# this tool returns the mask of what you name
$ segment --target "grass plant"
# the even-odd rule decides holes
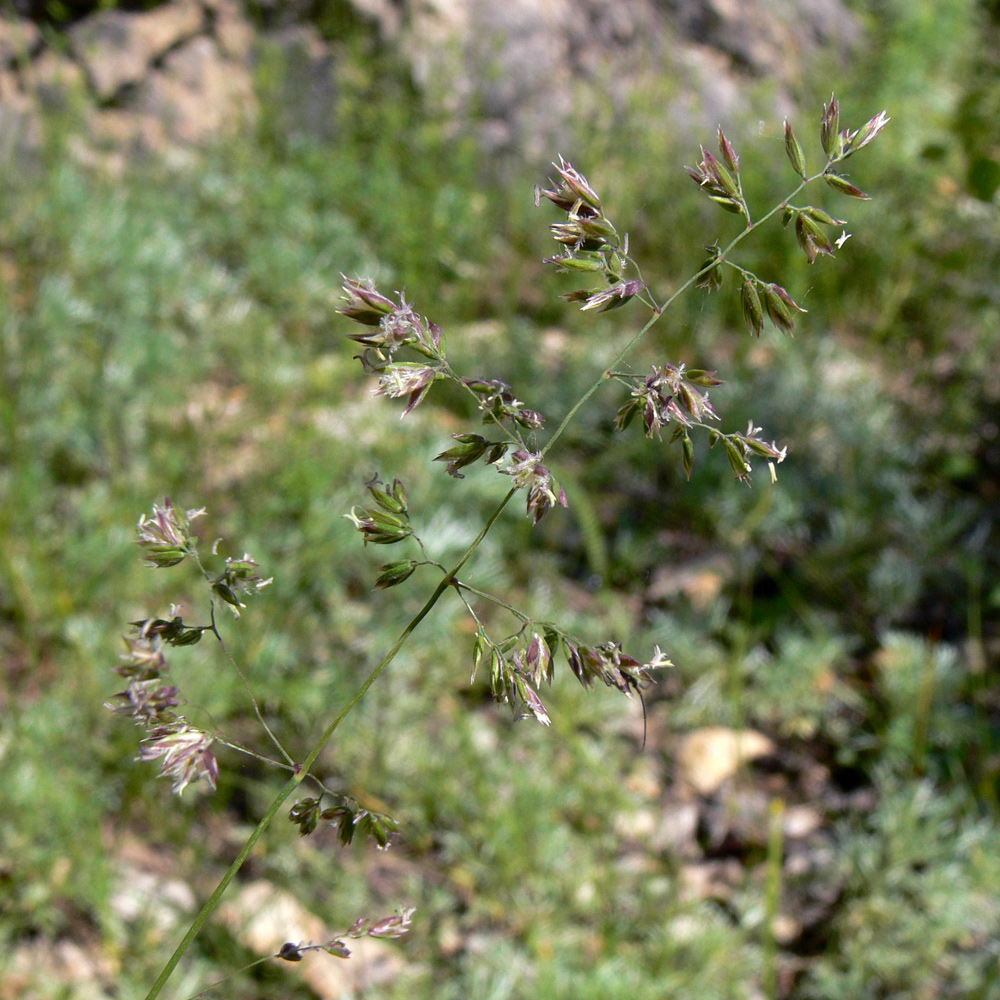
[[[904,72],[858,74],[844,106],[890,105],[896,119],[862,174],[879,202],[857,206],[858,229],[833,268],[809,267],[794,241],[762,239],[742,262],[763,275],[782,274],[794,299],[811,310],[796,340],[731,334],[742,323],[738,296],[679,299],[636,354],[635,368],[712,358],[728,375],[711,400],[739,428],[753,415],[796,458],[781,465],[778,487],[735,488],[720,455],[699,454],[688,486],[657,440],[613,431],[614,403],[581,410],[546,461],[571,502],[536,525],[508,507],[469,565],[478,582],[580,636],[630,636],[629,649],[663,645],[677,665],[646,696],[650,734],[642,754],[639,705],[559,682],[543,695],[552,729],[514,724],[462,670],[475,640],[463,605],[441,601],[318,760],[336,789],[396,818],[406,835],[387,853],[359,842],[344,851],[328,827],[302,839],[291,822],[272,824],[248,860],[247,876],[287,887],[336,934],[357,918],[415,906],[405,971],[382,996],[749,997],[773,974],[781,996],[990,996],[996,985],[998,919],[988,900],[998,847],[989,836],[996,799],[995,554],[989,513],[995,472],[987,426],[995,417],[995,207],[964,190],[964,164],[991,158],[973,111],[989,99],[990,80],[967,81],[945,45],[943,57],[922,60],[923,92],[939,87],[934,115],[897,111]],[[205,899],[276,792],[270,769],[225,751],[214,797],[191,785],[179,801],[135,757],[136,733],[104,710],[120,624],[198,603],[198,577],[140,567],[130,525],[152,497],[209,507],[202,552],[218,533],[248,548],[277,579],[224,634],[268,721],[295,760],[306,758],[317,719],[345,703],[433,588],[416,574],[392,594],[369,593],[384,561],[344,518],[376,467],[404,480],[432,559],[452,566],[479,532],[502,483],[491,468],[468,467],[459,491],[433,460],[478,414],[462,387],[444,381],[400,426],[396,408],[371,397],[330,317],[340,298],[338,270],[402,289],[445,329],[455,371],[496,371],[544,414],[564,414],[588,387],[627,311],[595,317],[558,306],[538,260],[552,252],[523,184],[481,191],[488,168],[425,120],[397,153],[415,115],[404,85],[390,100],[346,98],[341,142],[332,150],[264,131],[252,148],[220,150],[187,172],[146,165],[113,182],[80,170],[53,149],[42,175],[3,177],[0,600],[4,719],[0,726],[2,987],[27,996],[144,995],[183,932],[184,908],[126,915],[120,904],[136,861],[166,869]],[[770,952],[764,930],[766,844],[740,845],[740,878],[710,895],[684,895],[690,868],[726,860],[725,848],[701,838],[694,857],[658,838],[654,818],[674,810],[675,737],[710,725],[757,727],[781,744],[780,768],[817,767],[829,777],[812,794],[781,784],[783,800],[810,802],[826,820],[801,875],[802,843],[786,836],[782,908],[831,885],[839,894],[815,928]],[[651,286],[674,289],[701,264],[708,204],[689,181],[581,147],[591,181],[632,229],[631,249]],[[310,996],[293,963],[257,960],[223,925],[210,920],[169,984],[183,998],[224,977],[233,997]],[[167,653],[195,723],[250,746],[260,733],[235,670],[205,668],[208,638]],[[680,164],[689,153],[661,130],[635,128],[635,163]],[[905,63],[910,12],[884,11],[884,57]],[[95,959],[86,976],[67,977],[57,949],[74,945]],[[739,137],[778,162],[784,137],[775,127]],[[745,173],[753,201],[780,200],[771,178]],[[503,610],[474,607],[490,628],[503,629]],[[786,772],[755,771],[752,779],[770,788]],[[960,3],[948,15],[981,29]],[[373,83],[386,95],[396,87],[389,72]]]

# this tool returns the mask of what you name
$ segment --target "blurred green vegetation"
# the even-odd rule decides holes
[[[740,260],[807,306],[793,340],[745,335],[734,288],[686,297],[658,326],[633,366],[665,360],[718,369],[727,383],[712,395],[729,429],[753,420],[791,450],[776,485],[737,486],[722,455],[701,450],[690,483],[665,445],[611,430],[619,398],[604,389],[551,458],[571,505],[532,531],[519,506],[506,513],[472,564],[470,578],[596,641],[618,636],[643,656],[658,641],[679,666],[649,698],[650,745],[640,752],[641,717],[609,692],[584,693],[562,672],[551,695],[552,731],[512,723],[469,678],[472,638],[461,608],[444,602],[340,731],[320,770],[347,792],[385,804],[406,834],[387,857],[276,823],[248,872],[287,887],[334,928],[405,905],[418,908],[407,976],[382,990],[382,997],[756,997],[765,972],[763,852],[751,846],[730,897],[690,899],[678,887],[686,860],[627,831],[660,803],[673,766],[672,736],[706,725],[753,726],[825,770],[824,796],[870,793],[870,808],[836,808],[818,798],[838,898],[817,932],[778,954],[781,995],[809,998],[992,997],[998,988],[998,683],[998,307],[1000,134],[995,9],[966,0],[879,4],[868,47],[844,76],[803,82],[796,132],[815,157],[820,105],[834,84],[852,126],[886,107],[894,122],[851,167],[872,203],[822,202],[852,218],[844,252],[810,267],[777,225]],[[360,37],[342,61],[335,143],[322,146],[284,131],[278,64],[261,63],[262,118],[253,142],[220,147],[191,169],[147,163],[114,180],[80,169],[54,137],[39,172],[3,174],[0,226],[0,708],[0,936],[8,959],[28,942],[71,938],[93,944],[119,997],[141,996],[180,935],[116,910],[122,859],[139,842],[206,894],[281,779],[226,754],[218,795],[174,797],[135,756],[138,733],[106,711],[124,624],[183,602],[192,622],[204,613],[193,575],[141,567],[131,526],[164,494],[183,507],[206,506],[205,545],[223,535],[222,555],[250,551],[276,580],[227,633],[273,728],[301,756],[434,585],[420,576],[386,595],[369,591],[381,554],[362,551],[344,515],[373,471],[405,479],[420,532],[440,560],[461,552],[508,484],[486,469],[457,484],[429,462],[472,417],[465,400],[442,393],[401,423],[396,406],[373,398],[334,313],[341,272],[399,289],[444,327],[456,369],[505,379],[553,425],[600,370],[608,342],[638,323],[638,307],[595,319],[563,307],[557,294],[571,287],[544,269],[550,216],[530,203],[538,172],[498,166],[424,112],[404,72]],[[656,95],[646,94],[614,124],[581,123],[575,148],[561,151],[591,179],[661,297],[700,265],[705,244],[737,232],[740,223],[711,210],[680,168],[708,138],[664,128]],[[260,745],[242,685],[207,641],[170,657],[194,720]],[[753,203],[768,207],[793,186],[777,121],[732,128]],[[196,944],[170,995],[186,996],[253,959],[217,925]],[[231,997],[310,995],[293,974],[271,967],[238,976],[224,988]],[[32,996],[92,996],[53,982]]]

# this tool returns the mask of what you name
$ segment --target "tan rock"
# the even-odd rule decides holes
[[[213,11],[213,31],[216,42],[222,54],[231,59],[242,61],[249,59],[254,41],[254,30],[235,0],[212,0],[211,6]]]
[[[398,48],[426,97],[444,112],[472,124],[481,142],[502,146],[513,143],[530,157],[548,158],[566,136],[569,121],[601,120],[633,104],[650,82],[654,88],[649,94],[657,128],[670,121],[710,124],[750,112],[747,78],[769,71],[775,77],[774,110],[785,107],[819,48],[844,56],[861,29],[842,0],[669,0],[457,0],[404,0]],[[716,70],[702,74],[688,70],[686,54],[703,48],[720,56]],[[379,12],[387,0],[351,0],[356,10],[379,21],[385,37],[391,37]],[[662,102],[654,98],[661,70],[682,86]]]
[[[703,610],[709,607],[717,598],[726,581],[732,577],[732,566],[724,556],[716,556],[696,563],[677,565],[665,564],[655,571],[646,593],[651,600],[667,600],[683,593],[696,609]]]
[[[258,954],[276,953],[284,942],[290,941],[300,943],[325,941],[329,936],[323,921],[303,907],[294,896],[266,881],[256,881],[242,888],[231,901],[219,907],[219,916],[223,923],[232,931],[243,945]]]
[[[231,901],[219,907],[219,918],[245,947],[261,956],[275,954],[286,941],[298,944],[321,943],[330,939],[337,929],[328,929],[318,917],[304,908],[293,895],[265,881],[248,884]],[[345,941],[352,954],[346,961],[320,951],[306,952],[294,967],[313,991],[324,1000],[357,995],[363,991],[386,984],[398,977],[405,967],[405,961],[393,947],[375,939],[365,938]]]
[[[706,796],[714,794],[723,783],[735,774],[744,763],[774,752],[774,745],[767,737],[753,730],[733,730],[721,727],[709,727],[691,733],[682,740],[678,755],[678,762],[683,778],[699,793]]]
[[[66,939],[53,942],[42,939],[16,947],[7,957],[0,975],[0,997],[21,1000],[39,1000],[56,995],[72,996],[76,1000],[107,1000],[111,995],[112,985],[118,971],[106,957],[86,950],[74,941]]]
[[[803,931],[802,924],[791,915],[778,913],[772,920],[771,929],[775,939],[779,944],[787,946],[799,938]]]
[[[7,164],[11,162],[30,162],[40,152],[43,137],[40,119],[27,96],[16,90],[4,96],[0,104],[0,162]]]
[[[782,820],[784,836],[789,839],[804,839],[822,827],[823,823],[823,817],[817,810],[805,804],[790,806],[785,810]]]
[[[765,846],[768,842],[770,828],[772,799],[770,795],[752,783],[734,781],[722,783],[714,801],[704,806],[702,818],[704,835],[710,849],[751,850]]]
[[[43,106],[51,109],[60,110],[66,108],[73,94],[80,94],[85,90],[86,82],[83,71],[76,62],[50,49],[44,49],[25,72],[29,88],[35,93]]]
[[[139,112],[113,109],[104,109],[95,113],[91,120],[91,134],[98,144],[105,147],[112,146],[131,154],[145,155],[161,152],[167,147],[167,137],[162,121],[154,115]]]
[[[208,91],[215,85],[215,77],[226,71],[220,52],[211,39],[205,36],[200,36],[187,42],[169,54],[164,61],[163,70],[191,90]]]
[[[75,134],[69,136],[68,145],[68,150],[75,163],[84,168],[112,179],[120,179],[125,175],[132,157],[128,157],[120,150],[102,151],[89,144],[81,135]]]
[[[195,35],[203,27],[204,19],[202,9],[196,0],[178,0],[147,13],[134,14],[117,11],[102,12],[80,22],[70,30],[70,38],[74,53],[83,65],[98,97],[103,100],[109,99],[127,85],[138,83],[153,63],[180,42]]]
[[[727,901],[731,899],[735,888],[740,885],[745,876],[744,868],[735,858],[729,858],[684,865],[680,871],[679,886],[679,898],[682,903],[705,899]]]
[[[36,50],[40,42],[40,34],[38,28],[29,21],[0,18],[0,66],[5,66],[25,60]]]
[[[143,110],[161,120],[170,137],[180,142],[201,145],[208,143],[254,116],[256,108],[251,77],[247,68],[223,58],[210,38],[200,35],[168,55],[162,70],[151,73],[141,87],[138,103]]]
[[[641,841],[648,840],[656,830],[658,817],[652,809],[639,809],[618,812],[614,818],[614,827],[616,835],[620,840],[636,840]]]
[[[12,102],[24,101],[25,97],[21,87],[21,83],[18,74],[8,70],[0,69],[0,101],[5,103]]]
[[[122,863],[110,900],[111,909],[122,920],[128,922],[140,921],[149,923],[162,936],[177,926],[184,917],[194,912],[198,904],[193,891],[187,883],[178,878],[167,878],[152,872],[141,869],[127,863]]]
[[[390,0],[351,0],[351,4],[359,14],[377,24],[382,37],[390,40],[398,36],[402,23],[402,13],[400,5],[394,3]]]
[[[695,802],[670,802],[664,810],[650,840],[650,846],[659,852],[667,852],[684,857],[695,857],[698,852],[697,836],[699,817],[699,810]]]

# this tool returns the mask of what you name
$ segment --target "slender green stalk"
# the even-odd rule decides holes
[[[154,1000],[159,994],[178,963],[218,904],[227,888],[237,874],[256,843],[286,800],[299,786],[340,724],[358,703],[385,668],[390,664],[411,634],[452,584],[452,580],[477,549],[517,490],[511,489],[493,512],[480,532],[451,571],[446,573],[423,606],[406,626],[393,646],[337,716],[329,723],[319,740],[294,774],[278,793],[240,851],[238,855],[198,914],[146,996],[146,1000]]]
[[[303,762],[303,774],[309,770],[341,722],[357,704],[377,678],[395,657],[410,635],[451,585],[453,579],[477,549],[507,504],[516,493],[516,489],[511,489],[490,516],[483,528],[451,571],[446,573],[424,605],[411,620],[380,664],[376,667],[340,713],[329,724],[318,742]]]
[[[305,774],[296,774],[284,785],[209,898],[203,906],[147,994],[146,1000],[154,1000],[160,993],[179,961],[191,944],[208,918],[215,909],[228,886],[239,871],[258,840],[286,800],[298,786]]]
[[[459,589],[467,591],[506,610],[511,614],[526,624],[533,619],[506,602],[486,592],[458,580],[456,584]]]
[[[924,652],[922,659],[914,713],[914,729],[912,759],[912,769],[914,778],[920,778],[926,774],[931,718],[934,702],[936,683],[935,649],[929,645]]]
[[[176,966],[216,907],[248,856],[283,804],[309,774],[310,770],[339,726],[395,657],[413,632],[449,587],[454,586],[456,575],[477,549],[517,490],[511,489],[490,516],[477,536],[451,571],[445,573],[426,602],[405,627],[391,648],[342,709],[328,724],[319,739],[293,775],[278,793],[221,880],[198,914],[146,996],[146,1000],[155,1000]],[[540,453],[543,457],[561,436],[573,418],[672,303],[693,285],[703,273],[723,259],[753,231],[787,206],[791,199],[805,186],[822,175],[818,174],[805,180],[784,200],[734,238],[715,261],[692,275],[661,305],[655,308],[652,316],[632,338],[566,415]],[[264,720],[246,678],[237,666],[238,671],[250,695],[256,714],[274,743],[285,756],[285,751]],[[222,639],[215,626],[213,601],[212,630],[221,643]],[[780,857],[778,875],[780,881]],[[780,833],[780,812],[778,818]]]
[[[779,913],[782,883],[784,801],[776,798],[770,803],[769,818],[769,832],[766,871],[765,924],[763,934],[763,992],[767,1000],[777,1000],[777,944],[775,924]]]

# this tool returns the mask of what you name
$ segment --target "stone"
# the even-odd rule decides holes
[[[775,747],[771,740],[754,730],[733,730],[721,727],[709,727],[690,733],[682,740],[677,758],[682,778],[700,794],[706,796],[712,795],[747,762],[774,753]]]
[[[728,902],[732,897],[734,889],[741,884],[747,874],[739,861],[733,858],[712,860],[684,865],[681,869],[679,875],[678,896],[681,902],[690,902],[698,900],[712,899],[722,902]]]
[[[335,61],[330,49],[313,26],[293,26],[275,33],[267,39],[281,62],[283,70],[281,112],[279,126],[290,137],[305,136],[323,141],[334,139],[335,123],[336,90],[334,76]]]
[[[20,102],[26,105],[28,101],[22,89],[19,75],[12,71],[0,68],[0,102],[7,103],[15,103]]]
[[[807,62],[820,47],[846,54],[861,33],[843,0],[504,0],[348,0],[357,17],[375,24],[382,40],[406,61],[430,108],[451,120],[449,127],[470,129],[485,152],[545,163],[571,139],[577,126],[603,122],[635,105],[635,96],[650,92],[650,127],[669,127],[680,134],[739,119],[748,109],[747,78],[768,74],[776,80],[770,107],[775,121],[796,110],[791,96]],[[34,93],[32,73],[39,79],[38,96],[43,107],[65,108],[79,80],[78,66],[99,103],[158,117],[172,142],[202,145],[255,115],[250,65],[270,48],[283,60],[283,87],[277,125],[290,137],[305,135],[325,142],[335,139],[335,51],[304,18],[304,5],[265,0],[281,29],[259,40],[240,0],[170,0],[148,11],[103,10],[79,21],[67,31],[74,60],[44,50],[41,32],[29,21],[0,17],[0,70],[10,66],[22,77],[20,91]],[[716,567],[708,566],[695,579],[658,581],[666,591],[677,587],[699,606],[713,602],[721,580]],[[5,109],[6,129],[14,128],[11,109]]]
[[[111,99],[125,87],[139,82],[153,64],[178,43],[197,34],[203,26],[205,16],[196,0],[179,0],[145,13],[127,13],[119,11],[106,11],[80,21],[70,29],[70,40],[74,53],[84,67],[98,98],[103,101]]]
[[[675,23],[683,36],[729,55],[737,67],[742,67],[757,76],[774,75],[785,80],[798,75],[808,52],[822,46],[832,46],[845,55],[858,40],[860,33],[858,24],[840,0],[681,0],[666,0],[665,6],[672,12]]]
[[[390,0],[350,0],[352,7],[364,18],[376,24],[383,39],[390,40],[397,38],[402,25],[402,9],[401,5]]]
[[[716,600],[726,581],[732,578],[732,566],[725,556],[714,556],[706,559],[678,564],[665,564],[655,570],[647,590],[647,598],[652,601],[666,601],[683,594],[697,610],[705,610]]]
[[[162,121],[152,114],[116,109],[102,109],[95,112],[91,119],[91,136],[99,147],[110,147],[131,155],[149,155],[163,152],[167,146],[167,135]]]
[[[211,0],[206,4],[211,10],[213,35],[220,51],[227,58],[242,62],[250,58],[254,42],[254,29],[235,0]]]
[[[50,110],[64,111],[69,105],[73,96],[84,93],[86,86],[85,76],[79,65],[73,60],[50,49],[44,49],[32,63],[27,72],[29,85],[43,107]]]
[[[243,946],[260,956],[274,955],[286,941],[296,944],[322,943],[336,937],[337,929],[328,929],[320,918],[303,907],[294,896],[266,881],[257,881],[247,885],[231,900],[220,905],[218,917]],[[407,966],[396,948],[376,939],[344,940],[351,953],[348,959],[340,959],[321,951],[305,952],[302,961],[286,967],[299,971],[309,988],[323,1000],[338,1000],[386,985],[396,979]]]
[[[41,122],[30,100],[20,89],[17,81],[12,74],[1,74],[0,79],[0,92],[3,96],[0,100],[0,163],[7,167],[11,165],[26,166],[33,162],[41,150],[43,137]]]
[[[477,138],[499,150],[509,146],[532,159],[548,159],[577,123],[606,120],[618,108],[625,109],[644,88],[665,76],[683,84],[657,112],[660,121],[674,119],[698,128],[746,111],[746,78],[769,73],[779,83],[774,96],[775,113],[791,110],[788,92],[799,82],[806,62],[822,45],[844,54],[860,35],[858,24],[841,0],[508,0],[502,4],[484,0],[409,0],[397,44],[401,55],[410,63],[415,81],[435,108],[461,121],[474,122]],[[720,56],[714,66],[706,54]],[[356,10],[369,5],[355,0]]]
[[[573,4],[560,0],[546,4],[528,0],[516,0],[503,4],[456,0],[437,0],[413,7],[399,42],[402,54],[411,63],[414,79],[431,104],[445,113],[461,119],[474,114],[481,122],[476,131],[479,142],[495,150],[530,144],[533,158],[548,156],[573,109],[571,41],[567,29],[573,18]]]
[[[788,840],[803,839],[809,837],[823,826],[823,817],[818,811],[809,805],[802,804],[787,807],[784,813],[782,821],[784,835]]]
[[[614,830],[619,840],[648,841],[656,829],[658,817],[652,809],[640,809],[636,810],[624,810],[616,814],[613,821]]]
[[[168,54],[161,70],[152,71],[141,86],[136,101],[137,107],[161,121],[169,137],[175,141],[195,145],[205,145],[252,119],[257,110],[250,73],[246,67],[223,58],[212,40],[206,36],[198,36]]]
[[[113,994],[115,977],[119,971],[109,959],[94,950],[88,951],[72,940],[64,939],[55,942],[39,939],[19,946],[6,956],[0,978],[0,997],[27,1000],[58,995],[72,997],[76,1000],[109,1000]]]
[[[803,929],[802,924],[790,914],[779,913],[772,919],[771,931],[776,941],[780,944],[787,947],[802,936]]]
[[[696,857],[699,852],[697,838],[699,819],[699,809],[695,802],[670,802],[666,806],[650,839],[650,846],[659,853],[666,853],[682,857]]]
[[[110,897],[111,910],[122,920],[129,923],[148,922],[162,938],[180,924],[181,920],[194,913],[197,907],[197,901],[193,891],[187,883],[177,878],[167,878],[123,862]]]
[[[768,844],[771,820],[770,810],[772,799],[768,794],[752,784],[735,782],[723,785],[717,797],[706,804],[702,817],[703,838],[708,850],[713,853],[740,854],[762,848]]]
[[[29,21],[0,18],[0,68],[24,61],[36,51],[40,43],[40,33],[37,27]]]

